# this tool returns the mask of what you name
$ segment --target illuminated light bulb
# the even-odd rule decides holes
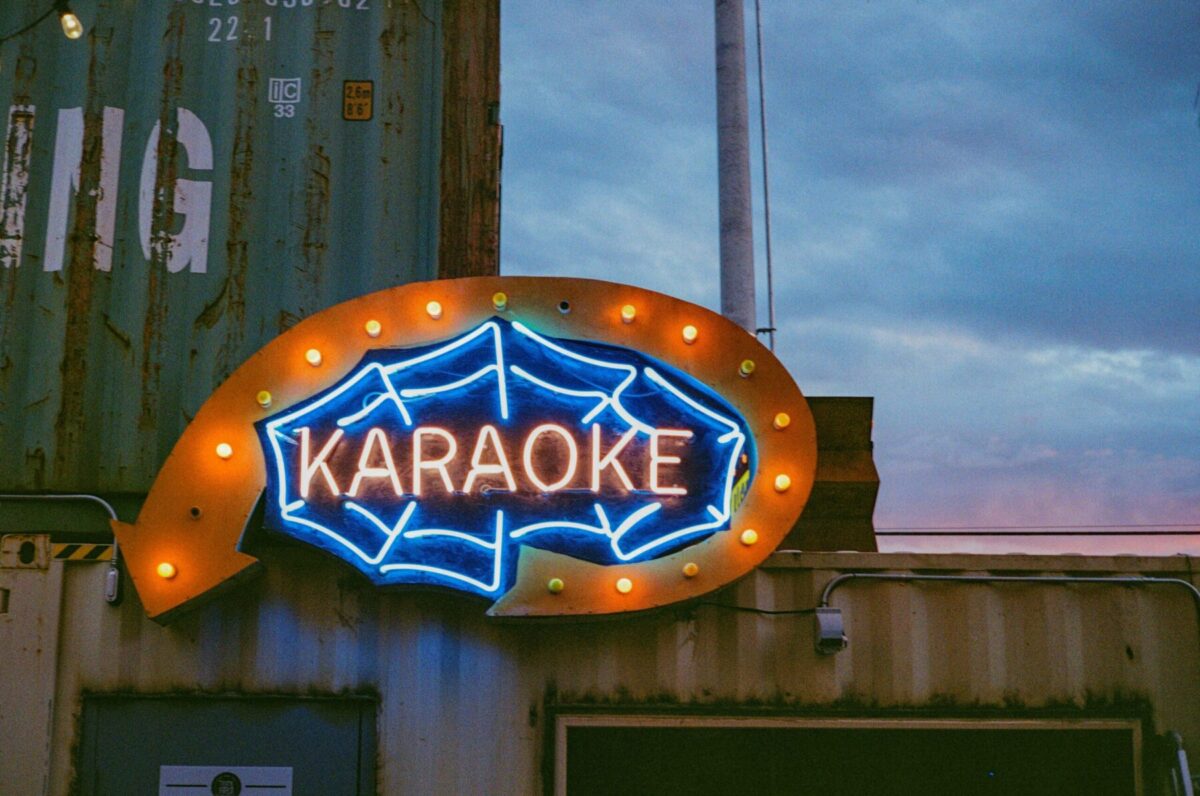
[[[699,566],[693,562],[687,562],[682,569],[682,574],[687,578],[694,578],[699,572]]]
[[[759,537],[757,531],[750,529],[746,529],[741,533],[739,538],[741,543],[746,546],[751,546],[757,543]]]
[[[689,344],[689,345],[694,343],[698,337],[698,329],[693,325],[684,325],[682,329],[682,337],[685,343]]]
[[[631,304],[626,304],[622,306],[620,313],[622,321],[627,324],[632,323],[636,316],[636,308]]]
[[[501,291],[499,291],[493,294],[492,301],[494,308],[498,311],[504,311],[506,308],[508,299],[507,294]]]
[[[615,587],[618,592],[622,594],[627,594],[631,592],[633,588],[633,583],[631,579],[623,577],[616,581]]]
[[[791,422],[790,416],[784,412],[778,412],[773,419],[773,427],[777,430],[782,430],[788,427]]]
[[[565,589],[565,583],[561,578],[552,578],[548,581],[547,586],[548,591],[553,594],[559,594]]]
[[[75,40],[80,38],[83,34],[83,26],[79,19],[70,9],[67,3],[63,2],[57,5],[59,13],[61,26],[64,34],[68,39]]]
[[[739,374],[744,378],[749,377],[755,370],[756,366],[754,360],[746,359],[740,363],[739,370]]]
[[[321,366],[323,359],[320,350],[313,348],[309,348],[305,354],[305,358],[308,363],[314,367]]]
[[[777,492],[785,492],[791,487],[791,480],[789,476],[785,474],[777,474],[774,480],[774,487]]]
[[[372,338],[377,338],[380,336],[382,329],[382,325],[378,320],[370,319],[364,323],[364,329],[367,335]]]
[[[164,561],[158,564],[156,568],[157,575],[162,578],[168,580],[173,579],[177,574],[177,569],[172,563]]]
[[[256,395],[256,402],[263,408],[268,408],[272,402],[272,394],[266,390],[261,390]]]
[[[431,300],[426,305],[426,313],[434,320],[438,320],[442,317],[443,311],[441,303],[435,300]]]
[[[215,450],[218,457],[222,459],[229,459],[233,454],[233,449],[230,444],[223,442],[217,445]]]

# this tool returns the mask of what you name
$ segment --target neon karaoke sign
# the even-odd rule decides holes
[[[474,277],[402,285],[355,298],[316,313],[264,345],[207,398],[168,455],[134,523],[112,523],[125,564],[148,616],[162,623],[261,570],[270,539],[245,534],[258,505],[263,505],[265,528],[338,558],[378,584],[445,588],[489,600],[488,615],[503,617],[594,615],[644,610],[702,596],[749,573],[777,548],[794,526],[811,492],[816,468],[815,428],[807,404],[787,369],[751,334],[707,309],[650,290],[595,280],[528,277]]]
[[[711,390],[673,367],[626,347],[548,337],[519,322],[496,317],[444,342],[414,347],[371,350],[345,378],[319,394],[257,423],[267,464],[268,527],[326,551],[350,563],[379,585],[416,584],[443,586],[495,598],[513,586],[520,547],[532,547],[603,566],[660,558],[730,529],[730,519],[754,474],[755,452],[746,419]]]

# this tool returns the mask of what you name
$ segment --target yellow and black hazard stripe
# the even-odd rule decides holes
[[[53,559],[80,562],[107,561],[111,556],[112,544],[64,543],[53,543],[52,548]]]

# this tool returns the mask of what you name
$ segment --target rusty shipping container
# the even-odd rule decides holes
[[[988,749],[987,733],[1114,733],[1130,779],[1109,782],[1107,770],[1056,790],[1015,790],[1011,780],[977,792],[1170,794],[1166,734],[1200,738],[1199,644],[1196,604],[1179,584],[1198,563],[1187,558],[777,553],[752,575],[710,601],[607,622],[497,623],[486,619],[476,602],[439,594],[392,594],[378,591],[311,549],[282,546],[263,551],[268,573],[236,598],[220,600],[166,628],[147,621],[135,599],[115,609],[103,603],[103,565],[52,559],[45,538],[34,538],[39,553],[21,565],[11,535],[0,563],[0,589],[11,595],[0,629],[10,665],[0,683],[0,787],[6,793],[117,793],[110,783],[122,766],[102,754],[161,755],[142,732],[113,737],[98,733],[91,715],[154,708],[165,716],[181,702],[197,716],[213,704],[271,699],[295,708],[332,703],[360,705],[372,737],[366,748],[370,770],[360,792],[388,794],[523,794],[573,792],[573,765],[586,762],[589,738],[573,732],[668,727],[699,733],[721,727],[731,755],[750,755],[755,745],[737,745],[737,729],[850,730],[862,736],[857,766],[867,770],[886,757],[886,732],[939,729],[978,736],[975,749]],[[784,612],[811,608],[834,577],[851,572],[989,577],[1040,576],[1079,583],[848,582],[829,599],[844,615],[849,648],[826,656],[813,651],[817,627],[809,613],[770,615],[731,607]],[[762,765],[785,769],[789,758],[826,771],[842,784],[819,793],[913,792],[853,789],[854,773],[811,758],[812,736],[783,755],[775,745]],[[687,789],[687,776],[664,763],[658,793],[745,791]],[[308,793],[319,772],[302,762],[296,766],[296,793]],[[1148,578],[1155,583],[1085,582],[1085,578]],[[953,769],[953,752],[932,770]],[[931,783],[922,793],[950,793]],[[247,762],[226,750],[226,763]],[[187,762],[186,753],[163,762]]]
[[[0,469],[0,491],[144,492],[192,413],[245,357],[301,318],[353,296],[410,280],[496,272],[498,238],[498,0],[77,0],[73,5],[87,31],[79,41],[66,40],[53,16],[0,46],[0,92],[4,141],[0,187]],[[53,5],[50,0],[0,5],[0,34],[17,30]]]

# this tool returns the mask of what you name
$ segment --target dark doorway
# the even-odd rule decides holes
[[[215,793],[311,796],[375,794],[375,701],[367,698],[90,696],[85,698],[78,766],[79,792],[84,796],[127,796],[133,794],[191,793],[200,796]]]
[[[705,726],[697,724],[602,726],[567,723],[559,744],[560,756],[565,745],[565,778],[560,770],[557,785],[572,796],[596,794],[803,794],[877,796],[1004,794],[1014,796],[1127,796],[1138,793],[1137,764],[1138,727],[1132,724],[1109,723],[1093,727],[1065,722],[1041,727],[975,723],[887,726],[881,721],[872,726],[817,725],[801,726]]]

